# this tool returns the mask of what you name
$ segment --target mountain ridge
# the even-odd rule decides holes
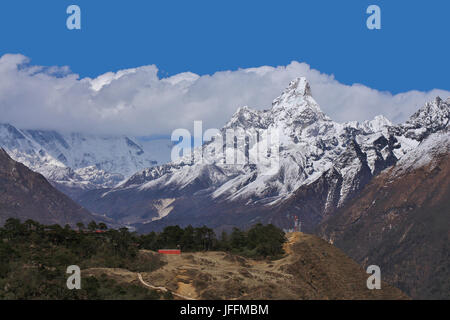
[[[236,145],[224,144],[225,155],[214,155],[218,147],[214,140],[193,151],[194,156],[188,156],[161,166],[157,166],[138,172],[118,186],[85,194],[78,201],[95,212],[104,213],[126,224],[145,224],[145,230],[151,230],[150,224],[159,225],[164,222],[197,223],[195,219],[206,221],[217,228],[223,219],[215,217],[203,211],[214,210],[217,215],[244,215],[253,210],[260,210],[259,217],[253,217],[246,223],[278,221],[280,227],[292,228],[294,214],[304,219],[305,230],[310,231],[323,219],[358,194],[373,177],[394,164],[402,157],[417,146],[424,138],[448,126],[449,104],[438,98],[422,107],[405,124],[395,125],[381,115],[370,121],[339,123],[333,121],[321,111],[311,94],[311,89],[305,78],[299,78],[292,81],[279,97],[274,99],[271,109],[258,111],[245,107],[240,107],[222,129],[222,135],[229,130],[243,133],[247,140],[257,128],[261,138],[253,144],[246,142],[246,150],[237,150]],[[273,160],[270,155],[262,155],[259,163],[251,163],[249,153],[267,139],[271,129],[279,133],[279,169],[273,171],[270,165]],[[322,176],[329,190],[314,202],[300,196],[294,201],[296,194],[310,185],[319,183]],[[151,202],[172,199],[171,211],[161,219],[158,210]],[[233,164],[224,163],[225,156],[236,153]],[[311,206],[323,208],[313,216],[308,217]],[[207,164],[199,160],[205,155],[213,155]],[[239,156],[246,159],[244,163],[235,163]],[[294,209],[298,202],[302,203],[303,209]],[[283,203],[290,203],[289,208]]]

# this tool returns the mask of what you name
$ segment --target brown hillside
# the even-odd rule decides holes
[[[89,212],[78,205],[65,195],[54,188],[43,176],[32,171],[22,164],[12,160],[6,152],[0,148],[0,225],[4,223],[8,218],[17,218],[23,220],[32,219],[44,224],[58,224],[62,225],[69,224],[74,225],[78,222],[88,222],[95,219]]]
[[[276,261],[257,261],[221,252],[186,253],[178,256],[162,256],[167,264],[154,272],[141,274],[141,282],[138,275],[125,270],[111,269],[96,269],[86,270],[86,274],[97,275],[105,273],[119,281],[139,283],[153,288],[157,287],[174,293],[174,298],[195,299],[352,299],[409,299],[401,291],[384,283],[381,290],[370,290],[365,286],[368,276],[358,264],[347,257],[343,252],[315,236],[299,233],[289,234],[289,242],[285,248],[287,253],[285,257]]]

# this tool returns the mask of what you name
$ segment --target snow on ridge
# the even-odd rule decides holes
[[[446,155],[450,154],[450,131],[438,132],[429,136],[399,160],[390,173],[394,177],[431,164],[431,169],[433,169],[436,159],[441,155]]]

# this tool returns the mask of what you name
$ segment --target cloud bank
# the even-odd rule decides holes
[[[304,75],[310,83],[313,95],[325,113],[335,121],[368,120],[381,113],[395,123],[404,121],[426,102],[440,96],[444,99],[450,96],[450,92],[436,89],[428,92],[411,91],[394,95],[388,92],[381,92],[359,84],[347,85],[338,82],[334,77],[313,69],[306,63],[293,62],[286,66],[252,68],[218,72],[212,75],[201,76],[188,72],[161,79],[158,75],[158,68],[153,65],[107,73],[94,79],[80,78],[66,67],[44,67],[31,65],[28,58],[19,54],[5,54],[0,59],[0,123],[10,123],[22,129],[49,129],[63,131],[106,134],[155,135],[169,135],[176,128],[192,128],[194,120],[202,120],[205,128],[221,128],[238,108],[245,105],[257,109],[269,109],[271,103],[294,78]]]

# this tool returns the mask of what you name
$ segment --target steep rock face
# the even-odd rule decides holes
[[[326,216],[355,196],[373,176],[397,162],[399,150],[405,153],[419,141],[395,135],[394,126],[382,116],[363,122],[336,123],[323,113],[311,94],[311,89],[305,78],[298,78],[291,82],[280,96],[274,100],[271,108],[264,111],[256,111],[244,106],[236,112],[214,140],[194,150],[193,154],[162,166],[156,166],[137,173],[126,181],[111,189],[90,192],[79,198],[79,202],[93,211],[108,215],[125,223],[152,223],[159,226],[162,222],[153,223],[161,215],[152,207],[152,202],[167,198],[174,199],[173,210],[162,220],[171,221],[170,216],[195,224],[193,217],[214,226],[227,219],[220,215],[247,215],[247,219],[240,217],[234,220],[243,223],[278,221],[281,226],[292,227],[292,215],[299,215],[308,231]],[[309,192],[304,190],[310,186],[320,189],[319,185],[326,186],[326,190],[319,190],[315,200],[310,200]],[[305,209],[300,211],[292,210],[296,198]],[[226,134],[231,131],[236,135],[236,139],[226,139]],[[272,139],[276,140],[275,148],[268,143]],[[213,209],[216,217],[212,217],[207,211]],[[247,214],[253,210],[259,211],[259,215]],[[317,208],[309,218],[311,207]],[[409,146],[403,146],[402,141],[407,141]],[[285,203],[291,203],[286,211]]]
[[[382,138],[375,139],[371,137],[372,142],[370,145],[367,140],[363,146],[364,149],[355,141],[350,142],[347,149],[342,154],[333,164],[331,168],[324,172],[319,178],[308,184],[300,186],[293,194],[293,195],[279,205],[275,206],[270,218],[276,218],[279,224],[287,229],[292,227],[292,216],[298,216],[302,224],[302,230],[306,232],[313,232],[316,225],[326,218],[331,215],[348,201],[355,197],[374,176],[387,167],[395,163],[397,160],[393,154],[391,148],[387,147],[387,143],[377,143],[381,140],[388,141],[381,135]],[[385,147],[387,150],[384,157],[380,154]]]
[[[2,224],[9,218],[18,218],[24,221],[28,219],[32,219],[44,224],[59,224],[63,226],[68,223],[73,226],[78,222],[82,222],[86,223],[96,219],[88,211],[78,205],[66,196],[51,186],[43,176],[30,170],[22,164],[12,160],[6,152],[0,148],[0,224]]]
[[[418,147],[407,154],[394,166],[384,171],[370,182],[360,195],[320,225],[317,232],[325,239],[342,249],[354,259],[365,267],[371,264],[380,266],[384,279],[393,285],[403,290],[414,298],[423,298],[448,299],[450,290],[450,246],[450,133],[448,129],[431,135],[422,141]]]

